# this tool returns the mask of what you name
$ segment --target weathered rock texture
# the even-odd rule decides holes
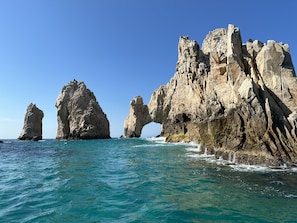
[[[57,139],[99,139],[110,138],[109,122],[105,114],[102,110],[97,101],[94,95],[86,86],[83,82],[77,82],[76,80],[72,80],[68,85],[64,86],[56,101],[57,115],[58,122]]]
[[[257,40],[249,40],[246,44],[242,44],[239,28],[229,24],[228,29],[217,29],[209,33],[203,42],[201,50],[197,43],[187,37],[180,37],[178,47],[178,59],[174,76],[167,84],[154,91],[148,105],[144,104],[141,97],[134,98],[130,105],[130,113],[124,124],[124,131],[125,137],[139,137],[143,126],[150,122],[156,122],[162,124],[162,131],[161,135],[167,137],[167,141],[196,141],[218,157],[226,159],[231,156],[236,158],[237,163],[253,164],[276,165],[284,164],[295,165],[297,161],[296,125],[297,121],[297,83],[288,45],[270,40],[265,44]]]
[[[30,103],[27,108],[27,109],[24,120],[24,125],[20,135],[18,138],[20,140],[30,140],[37,141],[42,139],[42,120],[44,116],[44,115],[43,111],[38,108],[37,107],[35,104]]]

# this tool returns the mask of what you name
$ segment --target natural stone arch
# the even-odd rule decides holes
[[[160,117],[155,115],[156,111],[150,109],[151,105],[150,107],[151,102],[149,105],[145,105],[141,96],[136,96],[130,103],[130,110],[129,115],[126,120],[125,118],[124,127],[124,136],[128,138],[133,137],[140,137],[141,135],[142,130],[144,126],[152,122],[158,123],[162,125],[163,123],[161,118],[160,120]]]
[[[125,121],[125,137],[139,137],[143,126],[153,121],[162,124],[161,136],[166,137],[166,141],[196,141],[210,153],[227,160],[230,154],[236,154],[236,162],[248,164],[263,164],[271,166],[287,164],[288,166],[297,164],[297,106],[297,91],[295,70],[291,60],[288,45],[269,40],[266,45],[258,41],[249,40],[246,44],[242,44],[239,28],[229,24],[228,29],[219,29],[209,33],[204,41],[201,51],[195,40],[191,40],[187,37],[180,37],[178,48],[178,59],[175,73],[168,83],[154,91],[148,104],[144,105],[141,97],[134,98],[131,103],[129,116]]]
[[[144,125],[141,131],[141,137],[157,137],[161,135],[162,129],[162,124],[152,121],[153,122],[150,122]],[[158,128],[159,130],[156,129]]]

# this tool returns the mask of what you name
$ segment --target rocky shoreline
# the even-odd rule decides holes
[[[140,96],[135,97],[130,104],[130,113],[124,123],[124,131],[125,137],[139,137],[143,126],[151,122],[161,123],[162,127],[161,136],[166,137],[167,142],[194,141],[200,144],[203,148],[207,148],[209,152],[225,159],[231,154],[236,154],[238,163],[272,166],[279,166],[285,164],[290,167],[297,164],[297,138],[296,134],[297,112],[297,85],[295,73],[288,45],[270,40],[266,43],[255,40],[250,40],[243,45],[239,28],[229,24],[228,29],[217,29],[209,33],[204,40],[201,49],[197,42],[186,37],[180,37],[178,48],[178,58],[175,74],[167,84],[154,91],[148,104],[144,104]]]
[[[194,141],[201,145],[201,148],[217,158],[226,160],[233,156],[238,164],[293,167],[297,165],[297,80],[288,45],[270,40],[264,43],[258,40],[250,40],[243,45],[239,28],[231,24],[226,28],[220,28],[208,33],[200,47],[198,43],[186,36],[181,36],[178,45],[178,60],[176,64],[176,72],[167,84],[154,91],[148,104],[144,104],[142,96],[137,96],[130,102],[130,112],[124,123],[124,138],[140,137],[142,129],[145,125],[151,122],[161,123],[162,127],[160,136],[165,137],[167,142],[187,142]],[[97,101],[93,92],[88,89],[84,83],[74,80],[64,86],[56,101],[58,127],[56,139],[106,139],[110,138],[109,120]],[[42,124],[43,112],[32,103],[28,106],[22,131],[18,139],[38,141],[42,139]]]

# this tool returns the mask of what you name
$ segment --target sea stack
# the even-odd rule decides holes
[[[166,137],[167,141],[196,141],[210,153],[215,154],[217,158],[228,159],[234,157],[233,162],[247,164],[257,164],[271,166],[288,165],[297,165],[297,81],[288,45],[270,40],[266,43],[255,40],[250,40],[243,45],[239,28],[229,24],[227,29],[217,29],[209,33],[204,40],[201,49],[196,41],[183,36],[179,38],[178,51],[178,58],[175,74],[167,84],[154,91],[148,105],[142,103],[142,98],[138,96],[131,101],[130,108],[130,113],[124,124],[124,131],[125,137],[139,137],[143,126],[150,122],[156,122],[162,124],[162,136]]]
[[[43,111],[38,108],[35,104],[30,103],[28,107],[27,106],[27,111],[24,120],[24,125],[20,135],[18,138],[20,140],[30,140],[37,141],[42,139],[42,120],[44,116],[44,115]]]
[[[109,122],[106,115],[101,108],[98,103],[93,92],[90,91],[83,82],[77,82],[76,80],[72,80],[68,85],[64,86],[61,92],[58,96],[56,102],[58,126],[57,134],[56,138],[60,140],[61,139],[103,139],[110,138]]]

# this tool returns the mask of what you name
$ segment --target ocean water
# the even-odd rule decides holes
[[[14,140],[5,140],[0,146],[0,222],[6,223],[21,222],[91,222],[239,222],[297,222],[297,170],[272,170],[255,166],[230,165],[207,154],[199,154],[199,146],[195,144],[172,144],[164,143],[162,139],[111,139],[109,140],[67,141],[46,140],[39,142],[22,142]]]

